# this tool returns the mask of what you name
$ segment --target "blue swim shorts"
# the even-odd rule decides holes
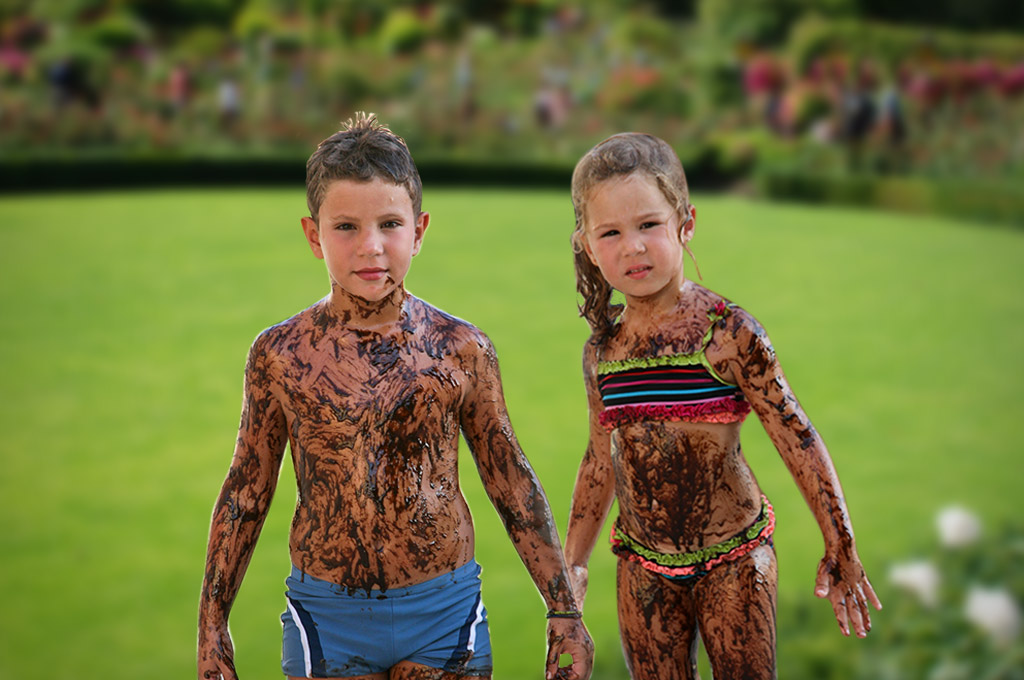
[[[490,675],[492,671],[491,647],[486,612],[481,599],[480,565],[471,559],[467,564],[451,572],[412,586],[379,590],[352,589],[305,574],[293,565],[286,583],[287,610],[281,616],[283,628],[282,669],[286,675],[309,678],[354,676],[385,672],[400,661],[408,661],[462,675]]]

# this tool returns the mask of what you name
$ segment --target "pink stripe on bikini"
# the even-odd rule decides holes
[[[688,399],[684,402],[675,401],[673,402],[661,402],[647,401],[639,403],[615,405],[607,407],[604,410],[608,412],[640,406],[673,406],[680,405],[684,406],[704,404],[726,399],[735,400],[730,396],[718,396],[695,400]]]
[[[642,375],[652,373],[698,373],[706,370],[702,365],[696,364],[692,366],[669,368],[662,368],[664,369],[654,368],[648,369],[643,372],[638,372],[637,375]],[[616,377],[625,372],[621,372],[609,373],[599,376],[599,382],[603,382]]]

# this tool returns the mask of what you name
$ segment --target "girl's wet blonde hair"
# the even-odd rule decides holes
[[[583,247],[586,215],[585,205],[590,193],[599,183],[609,179],[640,173],[653,179],[664,196],[680,216],[681,228],[689,213],[689,197],[687,181],[680,160],[671,146],[659,138],[644,133],[621,133],[613,136],[599,143],[583,156],[577,164],[572,177],[571,193],[575,216],[575,228],[571,237],[578,291],[584,299],[579,312],[588,321],[597,340],[614,334],[617,320],[624,306],[611,303],[612,288],[596,266],[590,260]]]

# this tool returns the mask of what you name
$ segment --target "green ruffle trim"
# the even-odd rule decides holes
[[[598,377],[634,369],[644,369],[671,366],[686,366],[703,365],[710,375],[724,385],[736,386],[727,382],[720,377],[705,356],[703,347],[697,354],[681,354],[639,358],[634,358],[612,361],[601,361],[598,365]],[[704,340],[705,347],[710,340],[712,329],[709,330]]]
[[[687,355],[681,354],[640,358],[632,358],[614,361],[601,361],[598,365],[598,375],[621,372],[627,370],[643,368],[652,368],[670,366],[688,366],[704,364],[702,353],[703,352]]]
[[[719,376],[705,356],[704,351],[710,342],[717,322],[731,314],[732,303],[727,304],[722,303],[708,310],[707,315],[712,322],[703,336],[700,350],[692,354],[680,354],[609,361],[599,361],[598,366],[598,376],[636,369],[641,369],[671,366],[684,366],[703,365],[714,378],[723,384],[730,385]]]
[[[656,564],[667,567],[680,567],[704,564],[710,560],[725,554],[745,543],[755,539],[770,522],[771,518],[764,504],[762,504],[762,511],[758,520],[745,531],[732,538],[717,544],[690,552],[664,554],[650,549],[638,543],[623,533],[615,531],[615,539],[632,552]]]

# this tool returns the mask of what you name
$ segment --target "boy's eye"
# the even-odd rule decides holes
[[[336,224],[335,229],[340,230],[351,230],[355,227],[350,223],[341,223],[337,225]]]
[[[383,223],[382,226],[384,228],[391,229],[401,227],[401,222],[395,220],[391,220]]]

